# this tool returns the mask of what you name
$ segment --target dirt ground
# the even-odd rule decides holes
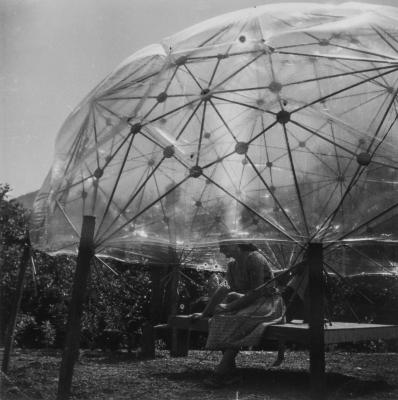
[[[309,399],[308,352],[287,352],[285,362],[279,367],[270,368],[276,353],[266,352],[241,352],[237,359],[239,381],[226,386],[216,387],[210,386],[208,381],[219,358],[219,352],[190,351],[188,358],[170,358],[166,351],[158,351],[155,359],[147,360],[141,359],[135,354],[118,353],[88,352],[83,351],[74,372],[72,399],[141,400],[181,400],[185,399],[202,400],[294,400]],[[343,399],[386,400],[398,399],[398,353],[359,353],[327,352],[327,383],[325,391],[329,400]],[[8,377],[2,375],[1,400],[46,400],[55,399],[56,394],[60,356],[59,352],[23,350],[15,350]]]

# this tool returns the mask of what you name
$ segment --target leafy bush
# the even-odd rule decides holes
[[[48,321],[43,321],[40,325],[33,316],[25,314],[20,315],[16,325],[15,334],[15,341],[18,346],[22,347],[35,348],[50,347],[54,345],[55,339],[55,329],[53,325]]]
[[[330,301],[330,307],[331,315],[334,319],[355,322],[357,319],[362,322],[369,322],[389,324],[398,324],[398,315],[395,313],[398,306],[398,276],[381,273],[375,273],[371,274],[360,274],[346,277],[344,282],[335,277],[329,278],[328,283],[328,289]]]
[[[15,292],[16,286],[19,260],[21,256],[21,247],[24,242],[27,227],[26,222],[26,212],[22,206],[17,203],[8,200],[8,196],[10,189],[9,185],[0,184],[0,281],[0,342],[3,342],[4,335],[12,304],[13,298],[10,294]]]
[[[33,251],[33,257],[37,271],[36,276],[31,268],[26,269],[27,278],[25,283],[20,312],[21,316],[16,329],[16,341],[19,345],[27,347],[49,346],[62,347],[66,331],[67,315],[76,260],[71,256],[63,256],[52,257],[38,251]],[[118,277],[101,264],[93,267],[82,319],[83,345],[92,346],[105,329],[116,329],[131,337],[127,342],[137,347],[136,336],[143,321],[148,319],[149,276],[147,270],[116,262],[110,262],[111,267],[118,272]],[[0,282],[0,339],[3,341],[13,302],[15,298],[18,270],[27,227],[27,211],[17,202],[8,200],[9,186],[0,184],[0,263],[1,267]]]
[[[398,324],[398,315],[396,311],[398,308],[398,276],[382,273],[370,273],[347,276],[343,282],[335,276],[328,279],[328,308],[329,314],[332,320],[352,322],[357,322],[387,324]],[[398,351],[398,339],[388,340],[380,340],[382,339],[351,344],[340,345],[341,348],[358,351]]]

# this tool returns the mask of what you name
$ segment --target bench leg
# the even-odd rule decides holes
[[[154,327],[150,324],[149,323],[145,323],[142,327],[142,335],[141,352],[142,356],[150,358],[155,358],[155,331]]]
[[[177,329],[172,329],[172,340],[171,347],[170,356],[175,357],[184,357],[188,355],[189,346],[190,332],[189,330]]]
[[[282,341],[282,340],[278,342],[278,350],[277,357],[273,364],[272,363],[272,367],[277,367],[281,365],[285,359],[285,352],[286,348],[285,341]]]

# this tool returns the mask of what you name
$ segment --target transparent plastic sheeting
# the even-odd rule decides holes
[[[379,249],[392,246],[397,239],[398,126],[397,122],[398,60],[398,8],[346,2],[339,5],[283,3],[242,10],[211,19],[167,38],[134,54],[126,60],[87,96],[66,120],[56,140],[54,163],[35,202],[31,229],[32,241],[37,248],[53,253],[77,251],[83,215],[94,215],[96,219],[95,244],[97,253],[135,262],[167,263],[173,258],[190,265],[214,266],[217,262],[217,243],[221,237],[257,243],[272,261],[284,267],[296,261],[309,242],[322,241],[330,254],[337,249],[334,260],[357,259],[363,252],[363,241]],[[379,258],[377,263],[387,264]]]

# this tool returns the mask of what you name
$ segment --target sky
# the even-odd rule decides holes
[[[228,12],[257,5],[268,4],[277,1],[257,0],[0,0],[0,179],[0,183],[8,183],[12,186],[11,198],[39,189],[51,166],[56,135],[63,122],[85,95],[127,57],[146,45],[159,42],[163,38],[206,19]],[[375,0],[368,3],[395,5],[395,0]],[[331,1],[317,1],[325,4]]]

